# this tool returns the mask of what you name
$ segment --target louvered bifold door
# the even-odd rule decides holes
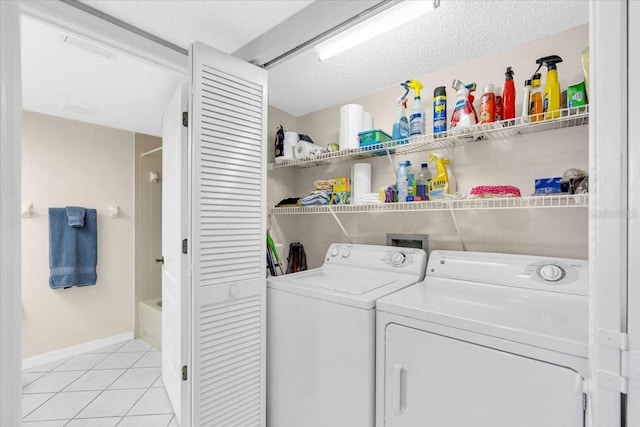
[[[191,46],[191,171],[192,245],[192,345],[193,425],[214,427],[235,426],[265,426],[265,335],[266,323],[265,236],[267,73],[256,66],[239,60],[200,43]]]

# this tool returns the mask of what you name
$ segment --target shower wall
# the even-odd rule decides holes
[[[135,232],[135,271],[136,283],[135,288],[136,336],[139,336],[139,302],[159,298],[162,293],[161,277],[162,266],[154,260],[162,257],[161,236],[162,192],[162,150],[142,157],[144,153],[162,146],[162,138],[141,134],[135,134]],[[151,174],[158,174],[158,182],[152,182]]]

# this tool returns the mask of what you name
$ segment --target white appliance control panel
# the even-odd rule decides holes
[[[328,249],[325,258],[325,265],[339,265],[351,267],[389,271],[401,272],[411,274],[424,275],[426,264],[427,254],[421,249],[398,247],[372,245],[338,244],[333,243]]]
[[[431,251],[427,272],[428,276],[482,283],[495,284],[573,294],[588,295],[588,262],[583,260],[560,258],[552,258],[524,255],[471,252],[447,251]]]

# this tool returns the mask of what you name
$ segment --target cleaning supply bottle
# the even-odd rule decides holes
[[[524,117],[528,117],[529,113],[531,98],[532,80],[526,80],[524,84],[523,98],[523,102],[521,116]]]
[[[409,132],[410,136],[425,135],[425,112],[422,106],[420,92],[423,87],[422,83],[414,79],[406,81],[408,87],[414,90],[415,95],[414,98],[414,103],[411,112],[409,122]]]
[[[541,81],[540,83],[541,73],[537,73],[532,76],[531,93],[529,107],[529,113],[531,122],[537,122],[543,120],[543,98],[541,90]]]
[[[406,83],[401,83],[405,90],[405,92],[402,96],[397,99],[396,119],[393,125],[392,134],[393,140],[401,140],[405,139],[409,137],[409,125],[406,112],[407,102],[407,96],[409,92],[409,89]]]
[[[446,111],[447,104],[446,89],[443,85],[439,87],[435,88],[434,92],[433,105],[433,133],[436,134],[446,132],[447,128],[447,109]]]
[[[443,199],[446,194],[451,194],[448,175],[446,165],[449,165],[449,160],[444,158],[442,155],[435,153],[430,153],[430,161],[436,163],[436,176],[429,181],[428,188],[428,194],[429,200],[439,199]]]
[[[543,106],[543,110],[545,114],[544,118],[545,120],[561,117],[559,112],[561,104],[561,91],[556,64],[562,62],[562,58],[556,55],[540,58],[536,62],[539,66],[538,70],[544,65],[548,68],[546,82],[544,91]]]
[[[456,91],[457,100],[451,120],[450,128],[462,127],[466,127],[474,125],[477,123],[477,115],[473,106],[473,97],[470,92],[476,88],[476,84],[472,83],[468,85],[464,85],[460,80],[454,80],[452,86]]]
[[[500,87],[496,87],[495,90],[495,122],[502,121],[504,117],[503,103],[502,88]]]
[[[416,190],[416,186],[415,175],[410,161],[408,159],[406,162],[408,181],[407,202],[411,202],[415,200]]]
[[[495,121],[495,103],[494,84],[487,84],[484,88],[482,96],[480,102],[480,107],[479,124],[483,124],[490,123]]]
[[[432,177],[431,171],[428,167],[428,163],[422,163],[420,172],[419,172],[416,180],[417,184],[417,191],[416,196],[417,200],[425,201],[428,200],[428,184]]]
[[[397,173],[397,202],[406,202],[408,195],[408,189],[409,179],[408,175],[407,162],[405,161],[399,161],[399,167]]]
[[[503,109],[503,120],[515,119],[515,104],[516,100],[515,85],[513,79],[514,73],[512,67],[508,66],[505,72],[505,83],[504,90],[502,95]]]

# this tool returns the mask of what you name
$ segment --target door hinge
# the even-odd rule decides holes
[[[183,112],[182,115],[182,123],[184,127],[188,127],[188,112]]]
[[[183,254],[187,254],[188,252],[188,241],[187,239],[183,239],[182,242],[182,252]]]
[[[587,409],[587,405],[588,397],[586,393],[583,393],[582,398],[582,405],[583,411],[586,411]]]
[[[188,376],[188,369],[186,365],[182,367],[182,380],[185,381],[187,380]]]
[[[601,346],[618,349],[620,353],[620,373],[602,371],[598,371],[598,376],[599,384],[611,389],[618,390],[623,394],[628,394],[629,383],[629,379],[640,380],[640,352],[629,352],[629,337],[627,333],[602,329],[598,330],[598,339]]]

